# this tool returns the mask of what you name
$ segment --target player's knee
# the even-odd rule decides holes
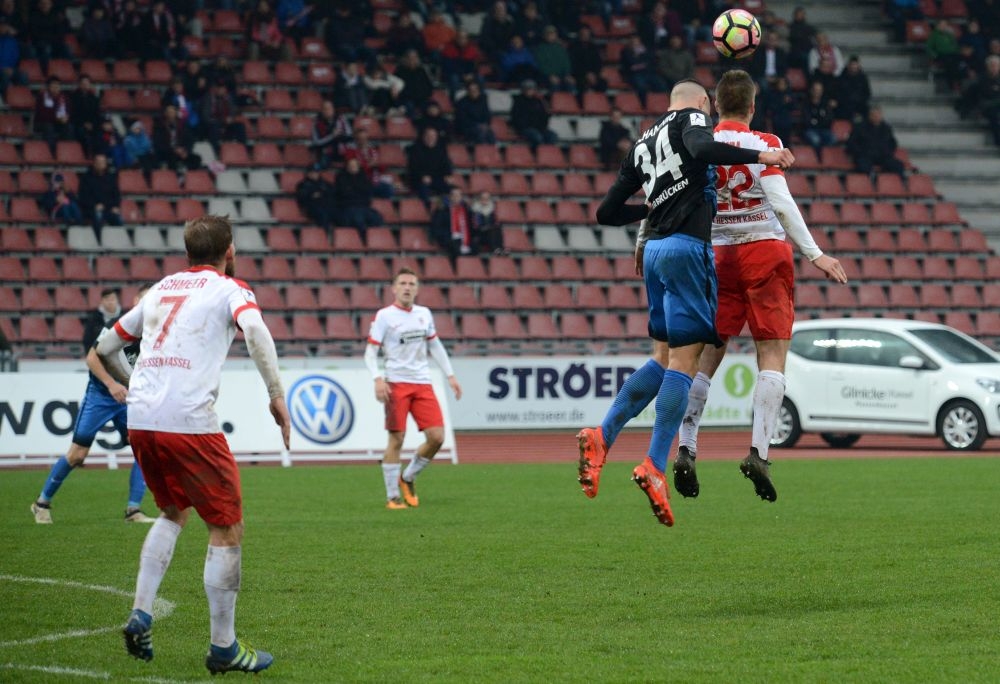
[[[444,432],[442,428],[432,428],[425,431],[425,438],[429,449],[435,454],[440,449],[443,444],[444,438]]]
[[[71,447],[67,454],[67,461],[71,467],[76,467],[82,465],[89,453],[89,447],[83,447],[74,443]]]

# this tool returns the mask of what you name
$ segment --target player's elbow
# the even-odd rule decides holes
[[[618,217],[618,212],[612,207],[605,203],[603,203],[596,209],[596,220],[600,225],[613,226],[618,226],[623,224]]]

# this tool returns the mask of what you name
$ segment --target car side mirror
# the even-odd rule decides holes
[[[899,361],[899,366],[903,368],[914,369],[916,370],[925,368],[925,363],[923,359],[916,355],[903,355]]]

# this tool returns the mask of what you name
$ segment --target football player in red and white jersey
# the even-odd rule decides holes
[[[259,672],[273,662],[271,654],[250,648],[235,637],[235,603],[240,584],[243,519],[239,472],[214,410],[223,365],[238,328],[244,332],[247,347],[266,385],[271,413],[280,429],[285,449],[289,447],[290,421],[284,398],[275,346],[249,285],[233,277],[235,252],[230,221],[225,217],[205,216],[186,223],[184,237],[190,268],[158,281],[141,302],[113,326],[118,335],[105,335],[96,349],[109,372],[127,386],[129,440],[161,512],[146,538],[142,549],[133,610],[123,630],[128,654],[147,661],[152,659],[151,627],[154,598],[173,555],[175,543],[193,507],[209,528],[209,546],[204,568],[204,584],[210,608],[211,640],[205,666],[213,673],[231,671]],[[140,340],[140,354],[131,373],[120,364],[117,352],[123,345]]]
[[[831,280],[843,284],[848,280],[840,261],[823,253],[812,238],[779,167],[750,164],[717,167],[718,210],[712,225],[712,239],[719,285],[716,327],[723,342],[738,334],[747,323],[756,344],[758,371],[753,399],[753,427],[750,452],[739,467],[746,477],[752,472],[756,492],[763,500],[774,501],[777,495],[769,476],[768,449],[784,394],[785,381],[783,373],[794,320],[794,265],[791,247],[785,241],[786,234],[805,256]],[[750,130],[749,123],[754,115],[755,83],[746,71],[735,70],[724,73],[716,89],[716,107],[721,118],[715,129],[715,140],[744,148],[760,149],[783,148],[782,141],[772,134]],[[676,490],[686,497],[698,496],[699,486],[694,466],[698,427],[713,376],[726,353],[726,345],[719,347],[707,346],[701,356],[700,367],[690,389],[687,409],[679,433],[679,451],[673,467]]]
[[[428,353],[444,372],[457,400],[461,398],[462,389],[454,374],[446,349],[437,335],[430,309],[414,303],[420,284],[416,273],[408,268],[401,268],[392,281],[393,304],[378,311],[371,324],[365,355],[365,362],[374,379],[376,399],[385,405],[385,424],[389,437],[382,463],[388,509],[400,509],[419,506],[414,483],[415,478],[430,462],[442,446],[444,438],[444,423],[440,406],[432,388]],[[425,440],[406,469],[401,474],[400,453],[405,434],[407,414],[412,414],[418,427],[425,434]],[[384,356],[384,371],[379,368],[378,357],[380,348]]]

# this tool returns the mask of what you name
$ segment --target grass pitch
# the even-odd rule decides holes
[[[419,479],[420,509],[384,511],[378,466],[247,468],[243,471],[247,528],[242,588],[237,609],[237,633],[253,645],[274,652],[276,664],[256,681],[321,682],[553,682],[557,681],[802,682],[1000,681],[996,627],[1000,581],[997,489],[1000,459],[947,456],[930,459],[780,461],[771,469],[780,497],[775,505],[759,501],[733,461],[699,463],[702,492],[697,500],[672,499],[677,523],[671,530],[656,524],[643,494],[629,480],[630,464],[608,464],[597,500],[586,500],[575,482],[575,461],[559,465],[433,465]],[[126,657],[118,629],[128,613],[141,542],[148,527],[121,522],[128,474],[92,467],[72,474],[53,505],[54,526],[34,525],[27,507],[45,480],[43,471],[0,472],[0,681],[204,681],[209,619],[201,581],[207,533],[194,519],[182,535],[159,596],[175,604],[172,614],[154,622],[155,660],[145,664]]]

